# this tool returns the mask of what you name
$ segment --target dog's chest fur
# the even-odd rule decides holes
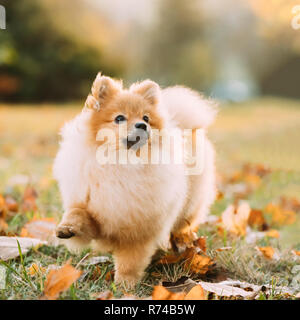
[[[90,163],[86,169],[89,197],[88,209],[99,222],[105,233],[109,234],[117,230],[120,232],[128,232],[132,229],[138,232],[143,232],[143,229],[160,224],[169,219],[174,221],[175,217],[174,207],[183,207],[186,190],[186,181],[182,167],[177,165],[112,165],[98,166],[94,163]]]

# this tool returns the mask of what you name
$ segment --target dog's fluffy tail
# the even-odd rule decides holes
[[[215,103],[209,100],[205,99],[196,92],[190,89],[184,87],[178,86],[167,88],[162,90],[162,96],[163,102],[166,107],[171,118],[175,123],[178,126],[183,129],[187,129],[206,128],[213,122],[215,117],[217,113],[217,107]]]

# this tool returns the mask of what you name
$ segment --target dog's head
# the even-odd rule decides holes
[[[163,129],[164,121],[159,109],[160,99],[160,87],[155,82],[148,80],[138,83],[133,84],[129,89],[124,89],[122,83],[111,78],[98,74],[93,84],[91,92],[86,102],[85,107],[93,111],[90,122],[91,136],[96,143],[99,132],[107,130],[113,132],[115,136],[115,148],[118,149],[121,147],[129,149],[137,150],[151,140],[151,131],[154,129]]]

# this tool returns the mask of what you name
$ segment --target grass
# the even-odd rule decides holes
[[[263,164],[271,168],[273,172],[263,178],[260,185],[246,197],[252,208],[262,209],[270,202],[276,203],[282,196],[299,198],[300,188],[300,102],[281,99],[265,98],[237,105],[229,105],[223,106],[216,122],[209,134],[217,149],[217,165],[219,177],[230,176],[246,163]],[[58,132],[64,121],[71,119],[81,108],[76,103],[67,105],[17,106],[0,105],[0,194],[10,194],[20,201],[27,181],[33,184],[38,193],[38,214],[42,217],[54,217],[58,222],[61,216],[61,201],[56,183],[53,179],[51,171],[59,140]],[[149,266],[147,276],[133,293],[138,296],[146,296],[150,294],[154,285],[164,281],[175,281],[184,276],[212,281],[228,277],[258,284],[274,284],[292,287],[300,284],[292,280],[296,277],[293,269],[300,261],[291,255],[291,248],[300,250],[300,221],[299,216],[294,224],[280,227],[280,239],[273,239],[266,237],[251,245],[244,240],[219,235],[216,226],[206,223],[198,233],[207,237],[208,254],[216,260],[216,265],[213,271],[204,276],[194,275],[185,270],[180,263],[164,266],[153,263]],[[83,271],[81,278],[68,290],[59,297],[62,299],[94,299],[96,294],[110,289],[119,298],[123,293],[112,282],[105,280],[106,273],[114,269],[112,260],[98,265],[86,265],[87,259],[82,260],[89,252],[84,252],[79,255],[72,255],[62,246],[44,246],[37,249],[33,249],[25,255],[7,262],[6,288],[0,291],[0,299],[36,299],[42,296],[45,274],[38,274],[33,277],[28,274],[28,269],[33,262],[49,268],[53,265],[63,265],[70,257],[74,266],[78,265]],[[33,211],[25,214],[18,214],[8,219],[9,232],[19,233],[23,225],[33,217]],[[269,261],[261,256],[254,247],[256,245],[262,246],[269,245],[280,251],[280,260]],[[212,214],[219,215],[234,198],[226,193],[225,198],[217,200],[212,209]],[[232,246],[231,250],[217,253],[215,249],[224,246]],[[268,299],[278,299],[284,296],[269,296]]]

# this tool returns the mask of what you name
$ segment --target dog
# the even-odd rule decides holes
[[[72,252],[91,247],[99,252],[112,252],[115,263],[115,281],[131,287],[143,278],[144,272],[156,250],[168,243],[171,232],[180,233],[187,229],[194,229],[205,220],[216,195],[215,168],[215,152],[213,146],[206,136],[206,129],[214,120],[217,110],[216,105],[190,89],[178,86],[161,89],[157,83],[147,80],[131,85],[129,89],[123,88],[122,82],[102,75],[99,72],[92,86],[91,92],[81,113],[64,125],[61,132],[62,140],[53,166],[54,176],[58,182],[64,209],[63,217],[56,230],[56,234]],[[171,132],[182,132],[186,129],[192,130],[192,145],[195,146],[196,129],[202,129],[202,171],[198,174],[187,174],[188,165],[171,160],[166,164],[159,154],[157,163],[146,162],[158,151],[162,148],[162,139],[156,139],[162,130],[164,138]],[[125,150],[135,158],[135,163],[118,163],[101,162],[112,149],[117,156]],[[182,133],[182,140],[174,139],[174,145],[164,153],[171,158],[184,139]],[[116,139],[104,138],[98,133],[106,130],[114,134]],[[142,155],[143,151],[150,146],[150,151]]]

